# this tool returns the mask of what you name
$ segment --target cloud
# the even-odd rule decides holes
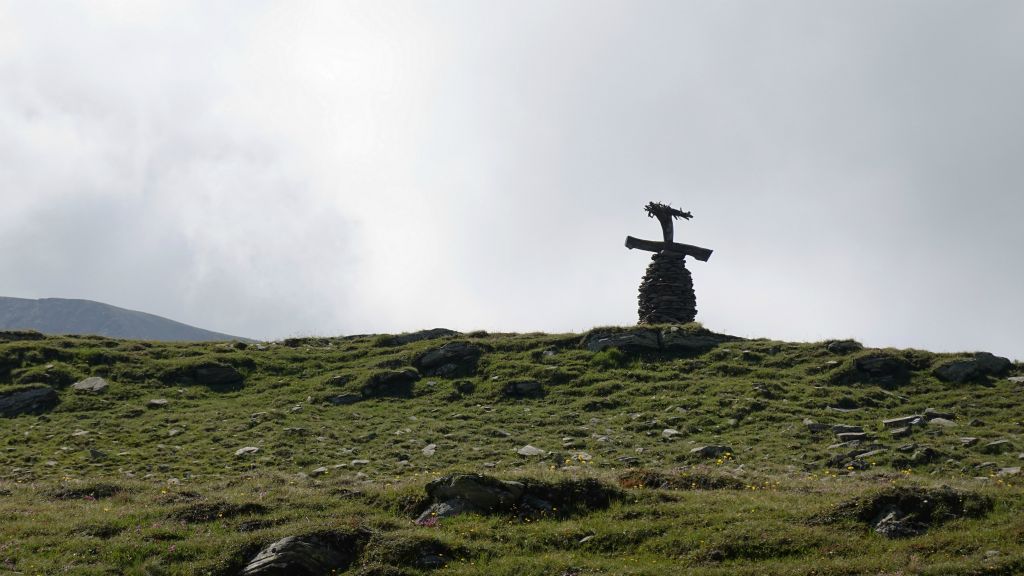
[[[12,3],[0,5],[0,139],[1,241],[34,248],[0,255],[0,292],[22,296],[75,295],[152,311],[209,328],[255,336],[408,330],[437,325],[466,329],[565,331],[635,321],[635,291],[648,257],[622,248],[624,235],[656,238],[658,229],[641,211],[648,200],[672,201],[697,215],[679,227],[682,239],[717,250],[709,263],[693,263],[701,320],[714,329],[783,339],[860,338],[870,344],[995,351],[1020,356],[1021,274],[1011,263],[1024,231],[1014,223],[1023,206],[1024,146],[1024,59],[1016,48],[1024,10],[1015,3],[714,2],[453,3],[347,3],[66,3],[58,10]]]

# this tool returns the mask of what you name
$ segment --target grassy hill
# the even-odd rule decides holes
[[[53,298],[31,299],[0,297],[0,330],[32,329],[47,334],[85,334],[119,338],[162,341],[224,341],[245,339],[199,328],[147,313],[121,308],[90,300]]]
[[[340,574],[616,575],[621,574],[1016,574],[1024,572],[1024,496],[1021,486],[1023,366],[988,355],[864,349],[854,341],[796,343],[732,338],[691,326],[599,329],[583,334],[462,334],[441,330],[413,334],[294,339],[271,343],[163,343],[90,337],[47,337],[31,332],[0,332],[0,574],[239,574],[267,547],[284,539]],[[447,515],[464,504],[471,513]]]

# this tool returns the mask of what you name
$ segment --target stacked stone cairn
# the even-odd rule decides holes
[[[685,256],[664,251],[654,254],[641,283],[638,296],[639,308],[639,324],[676,323],[686,323],[694,321],[697,312],[695,295],[691,275],[685,264]]]

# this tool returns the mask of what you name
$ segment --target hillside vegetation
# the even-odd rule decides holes
[[[460,574],[569,576],[636,574],[1016,574],[1024,572],[1024,497],[1021,487],[1023,366],[988,354],[865,349],[853,340],[801,343],[738,339],[688,325],[595,329],[585,334],[463,334],[440,329],[411,334],[292,339],[273,343],[164,343],[0,331],[0,574]]]

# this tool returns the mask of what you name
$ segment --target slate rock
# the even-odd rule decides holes
[[[504,386],[503,393],[505,396],[517,398],[532,397],[538,397],[544,395],[544,390],[543,386],[540,382],[532,381],[526,381],[510,382]]]
[[[23,389],[0,393],[0,416],[11,418],[23,414],[37,413],[50,410],[58,403],[59,399],[57,392],[52,388],[43,386]]]
[[[365,398],[394,397],[402,397],[407,398],[413,396],[413,385],[420,379],[420,375],[416,370],[410,369],[403,370],[393,370],[378,372],[369,377],[361,390],[361,395]]]
[[[216,387],[229,387],[241,385],[244,380],[243,375],[231,365],[217,362],[204,362],[194,367],[193,373],[196,384],[203,386]]]
[[[425,375],[447,377],[463,377],[473,375],[476,371],[477,364],[484,351],[480,346],[466,342],[449,342],[438,348],[433,348],[417,356],[412,365]]]
[[[887,428],[898,428],[908,426],[918,425],[923,421],[923,417],[920,415],[910,415],[882,420],[883,426]]]
[[[846,433],[864,433],[863,426],[838,424],[831,427],[833,433],[837,434]]]
[[[336,405],[348,405],[356,403],[362,400],[363,396],[359,394],[347,393],[330,397],[326,400],[330,403]]]
[[[1007,439],[1001,439],[986,444],[981,447],[981,452],[989,454],[997,454],[1005,452],[1012,451],[1014,448],[1013,444]]]
[[[98,393],[104,391],[109,385],[107,381],[100,377],[90,377],[75,383],[71,387],[73,390],[85,392]]]
[[[240,576],[320,576],[342,572],[352,564],[358,554],[358,547],[354,545],[345,546],[319,535],[308,535],[304,536],[290,536],[279,540],[262,549],[241,571]]]
[[[679,431],[675,429],[664,429],[661,434],[664,439],[670,440],[679,435],[681,435]]]
[[[869,380],[882,384],[901,384],[907,379],[911,366],[906,360],[885,354],[871,354],[855,359],[854,364],[855,369]]]
[[[926,408],[923,414],[926,420],[930,420],[936,418],[940,418],[948,420],[955,420],[955,414],[951,412],[947,412],[938,410],[933,408]]]
[[[959,440],[962,446],[966,447],[970,447],[975,445],[978,443],[979,439],[975,437],[961,437]]]
[[[457,336],[462,334],[456,331],[444,328],[434,328],[425,330],[392,336],[384,340],[383,344],[389,346],[399,346],[415,342]]]
[[[958,425],[951,420],[944,418],[933,418],[927,422],[931,426],[950,427],[954,427]]]
[[[863,349],[863,345],[855,340],[838,340],[829,342],[826,346],[826,349],[833,354],[843,355],[859,351]]]
[[[1006,373],[1013,364],[1007,359],[984,352],[978,352],[970,359],[960,359],[947,362],[935,368],[932,373],[935,377],[944,382],[953,383],[964,383],[974,381],[983,381],[989,376],[998,376]]]
[[[235,456],[242,456],[251,455],[259,452],[259,447],[248,446],[239,449],[235,451]]]
[[[869,434],[862,432],[847,432],[836,434],[836,438],[841,442],[857,441],[861,441],[869,439]]]
[[[913,430],[909,427],[902,427],[898,428],[892,428],[891,433],[892,438],[903,438],[909,436]]]
[[[165,399],[152,399],[148,401],[146,406],[149,408],[154,409],[166,407],[168,405],[169,401]]]
[[[436,502],[446,502],[458,500],[479,511],[496,511],[507,510],[514,506],[523,495],[525,488],[522,483],[511,481],[504,481],[494,478],[477,474],[451,474],[433,481],[426,485],[426,491],[429,497]]]
[[[707,445],[694,448],[690,450],[689,454],[693,456],[704,458],[717,458],[727,453],[731,453],[733,452],[731,447],[724,445]]]
[[[530,457],[535,456],[542,456],[548,453],[544,450],[540,449],[531,445],[528,444],[516,450],[519,455]]]
[[[610,348],[617,348],[625,352],[633,353],[656,352],[660,350],[661,346],[658,331],[644,328],[636,328],[623,331],[607,332],[597,331],[587,334],[581,342],[581,346],[593,352],[598,352]]]
[[[422,454],[429,457],[435,454],[437,448],[436,444],[431,443],[424,447],[421,451]]]

